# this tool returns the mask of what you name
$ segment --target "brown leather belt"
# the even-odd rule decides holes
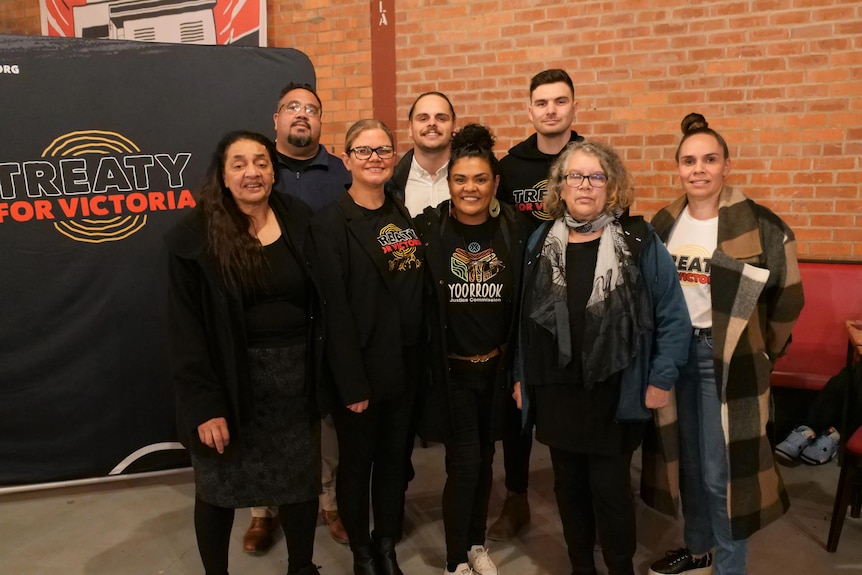
[[[468,361],[472,363],[484,363],[495,357],[499,356],[501,352],[501,348],[497,347],[485,354],[481,354],[470,356],[463,356],[452,353],[448,354],[448,358],[463,361]]]

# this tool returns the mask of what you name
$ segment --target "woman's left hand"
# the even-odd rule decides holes
[[[661,389],[650,384],[647,388],[645,398],[645,404],[648,409],[658,409],[664,407],[668,404],[671,391]]]

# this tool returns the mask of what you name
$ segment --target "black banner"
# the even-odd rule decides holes
[[[229,130],[248,129],[274,135],[272,117],[281,87],[291,81],[315,84],[314,70],[308,58],[298,50],[216,46],[190,46],[40,37],[0,36],[0,291],[0,484],[24,484],[162,469],[187,461],[175,438],[173,391],[168,372],[166,335],[167,254],[161,237],[195,202],[194,196],[218,139]]]

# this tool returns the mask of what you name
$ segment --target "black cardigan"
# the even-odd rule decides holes
[[[180,441],[189,449],[195,449],[204,456],[215,454],[215,450],[205,448],[198,439],[197,426],[217,416],[226,418],[231,436],[238,437],[242,432],[243,424],[253,412],[253,401],[247,381],[248,374],[242,297],[240,291],[227,287],[215,262],[208,253],[205,221],[200,208],[195,208],[165,235],[165,239],[169,252],[170,312],[170,361],[177,399],[177,422]],[[290,247],[299,262],[304,264],[317,294],[316,283],[310,272],[311,267],[305,255],[311,214],[310,208],[299,199],[274,193],[270,197],[270,204],[279,220]],[[316,307],[313,302],[309,306],[310,323],[308,372],[306,397],[312,399],[322,357],[323,327],[312,310]],[[239,441],[231,441],[226,451],[227,456],[235,456],[234,446],[239,445]]]
[[[327,374],[318,397],[324,412],[366,400],[375,401],[397,397],[405,391],[405,366],[403,362],[400,312],[391,278],[379,270],[386,267],[384,254],[379,250],[369,250],[369,239],[376,237],[377,231],[371,228],[361,209],[346,191],[336,200],[315,214],[311,227],[317,271],[321,284],[326,331]],[[387,185],[386,193],[404,218],[412,222],[406,208]],[[422,315],[422,308],[414,311]]]
[[[423,241],[426,251],[426,288],[425,292],[426,322],[429,326],[429,344],[426,348],[426,358],[428,377],[421,388],[419,433],[426,441],[446,441],[454,431],[450,398],[451,382],[449,378],[447,342],[447,309],[448,291],[445,279],[450,257],[443,248],[442,229],[452,221],[449,212],[449,199],[436,206],[427,208],[415,218],[418,233]],[[515,288],[506,303],[507,325],[507,340],[496,378],[493,399],[490,436],[496,440],[502,436],[505,409],[513,386],[511,366],[514,354],[525,242],[532,229],[527,220],[519,216],[511,206],[501,203],[500,230],[508,250]]]

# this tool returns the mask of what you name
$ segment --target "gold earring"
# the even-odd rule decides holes
[[[489,213],[492,218],[497,218],[500,214],[501,210],[501,206],[499,200],[495,197],[493,197],[489,205]]]

